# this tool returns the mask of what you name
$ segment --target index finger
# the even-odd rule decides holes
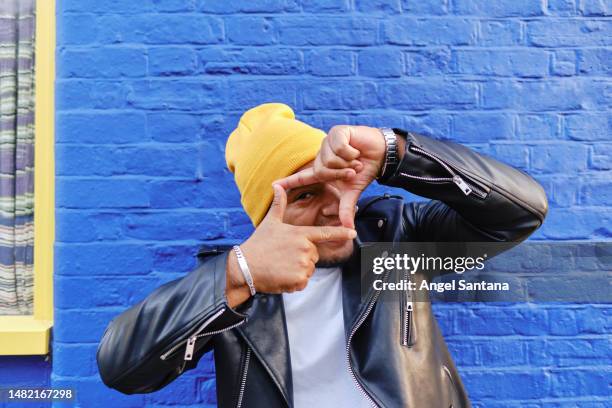
[[[357,234],[355,230],[341,226],[299,226],[299,231],[305,234],[307,239],[314,243],[325,241],[350,240],[355,238]]]
[[[286,190],[287,190],[301,186],[309,185],[317,183],[321,181],[315,176],[314,168],[310,167],[310,168],[305,169],[284,178],[274,181],[273,185],[274,184],[279,184]]]

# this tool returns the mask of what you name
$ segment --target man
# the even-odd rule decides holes
[[[524,173],[460,145],[436,140],[399,129],[378,129],[360,126],[336,126],[326,134],[295,119],[292,109],[282,104],[264,104],[247,111],[226,144],[226,160],[241,193],[241,203],[257,229],[245,242],[229,250],[220,250],[203,259],[199,267],[180,279],[165,284],[110,323],[97,350],[98,365],[104,383],[126,394],[155,392],[195,366],[204,353],[214,349],[219,407],[298,407],[376,406],[385,407],[470,407],[465,390],[442,337],[428,302],[418,302],[408,311],[391,302],[378,302],[373,290],[364,300],[360,297],[359,254],[363,242],[388,241],[462,241],[521,242],[542,224],[547,212],[547,201],[541,186]],[[398,187],[431,199],[427,202],[405,203],[399,195],[359,198],[362,191],[375,180],[382,185]]]

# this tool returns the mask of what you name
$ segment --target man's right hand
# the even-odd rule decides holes
[[[240,246],[248,264],[257,292],[272,293],[293,292],[297,290],[303,290],[306,286],[315,269],[315,265],[319,258],[316,243],[332,240],[352,240],[356,235],[356,230],[340,226],[296,226],[284,223],[283,218],[287,202],[286,190],[279,184],[273,184],[274,194],[274,199],[267,214],[250,237]],[[249,289],[238,265],[235,253],[231,251],[228,258],[226,294],[230,308],[234,307],[246,301],[250,295]]]

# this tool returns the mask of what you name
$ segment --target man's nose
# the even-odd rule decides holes
[[[324,216],[331,216],[338,215],[339,209],[339,203],[341,194],[339,189],[335,186],[325,182],[323,200],[322,212]]]

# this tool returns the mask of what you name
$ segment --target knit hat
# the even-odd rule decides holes
[[[323,131],[312,127],[296,119],[293,111],[289,106],[279,103],[266,103],[248,110],[242,115],[237,127],[230,135],[227,141],[225,155],[228,168],[234,175],[236,183],[241,194],[241,203],[255,227],[261,222],[268,210],[273,198],[272,182],[292,174],[299,168],[317,157],[323,138],[327,135]]]

